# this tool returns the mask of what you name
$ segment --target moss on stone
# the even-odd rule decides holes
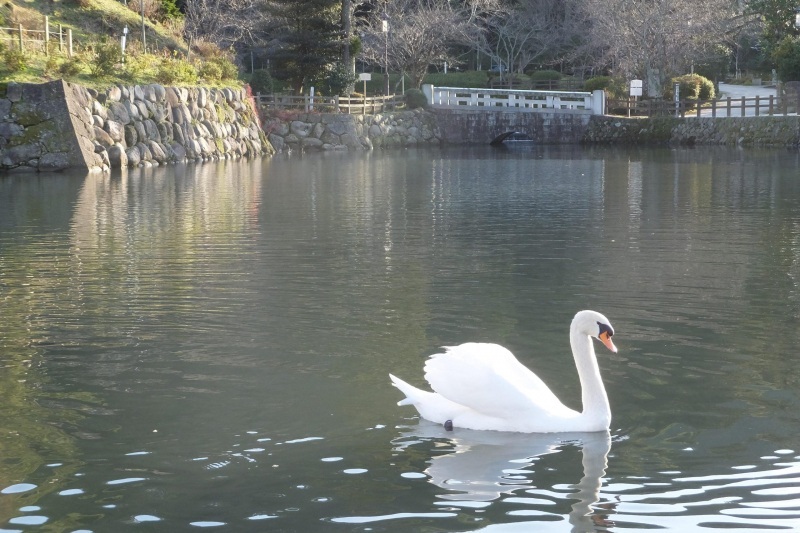
[[[14,118],[17,124],[26,127],[43,122],[45,118],[35,104],[20,102],[12,105],[11,114]]]

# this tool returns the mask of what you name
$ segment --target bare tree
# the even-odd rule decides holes
[[[218,44],[220,48],[228,48],[236,44],[244,43],[248,44],[256,41],[256,35],[264,21],[264,8],[265,0],[191,0],[186,3],[185,14],[185,30],[186,38],[189,42],[203,40]]]
[[[701,61],[716,52],[715,47],[726,40],[726,33],[737,14],[737,1],[729,0],[586,0],[585,5],[592,24],[587,45],[603,53],[599,60],[614,73],[627,78],[640,78],[646,80],[647,93],[651,96],[660,96],[663,92],[663,86],[670,77],[687,73],[691,68],[693,61]]]
[[[500,68],[501,73],[513,75],[521,72],[534,62],[558,62],[565,52],[575,46],[575,36],[581,34],[584,26],[583,11],[574,0],[531,0],[524,2],[505,1],[496,0],[490,3],[485,1],[474,11],[475,19],[475,30],[469,34],[470,46],[491,58],[493,63]]]
[[[451,46],[465,40],[465,36],[470,27],[464,12],[446,0],[394,0],[383,2],[372,11],[368,25],[363,30],[362,36],[363,46],[363,58],[388,69],[406,73],[410,76],[412,86],[418,88],[421,84],[429,66],[433,64],[441,64],[445,62],[457,63],[457,57],[451,52]],[[384,19],[388,24],[388,32],[383,32],[382,23]]]

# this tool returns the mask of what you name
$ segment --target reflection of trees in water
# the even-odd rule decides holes
[[[431,483],[447,491],[436,496],[441,500],[435,504],[470,507],[481,506],[471,502],[490,502],[499,501],[510,504],[523,504],[534,509],[541,508],[540,516],[555,515],[553,504],[566,500],[575,500],[568,513],[572,531],[581,532],[608,525],[608,515],[614,511],[608,504],[598,505],[599,495],[611,445],[609,432],[562,434],[526,434],[486,431],[457,430],[447,433],[441,426],[422,421],[394,441],[398,452],[433,443],[437,453],[444,445],[446,452],[432,455],[425,470]],[[542,458],[547,455],[559,453],[572,446],[579,448],[581,453],[581,473],[575,472],[576,479],[567,481],[569,466],[553,472]]]
[[[67,289],[61,281],[69,246],[66,242],[72,203],[84,176],[66,176],[49,180],[26,177],[0,179],[0,368],[0,490],[18,483],[35,484],[36,489],[15,494],[4,494],[0,501],[0,523],[19,515],[19,506],[35,504],[40,497],[63,487],[67,477],[79,468],[75,438],[92,438],[78,428],[86,414],[103,409],[92,395],[65,390],[46,373],[46,358],[52,354],[66,353],[77,348],[60,334],[67,328],[72,311]],[[13,227],[13,240],[3,238],[2,228]],[[61,463],[59,467],[47,467],[54,463]]]

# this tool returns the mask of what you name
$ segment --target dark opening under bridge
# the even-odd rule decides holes
[[[605,91],[583,92],[459,88],[422,85],[431,110],[436,113],[444,141],[448,143],[483,143],[488,144],[502,136],[514,132],[525,133],[533,142],[548,143],[576,143],[580,141],[592,115],[602,115],[605,111]]]

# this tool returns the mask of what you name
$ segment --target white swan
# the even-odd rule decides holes
[[[576,313],[570,328],[570,341],[582,388],[583,412],[578,412],[563,405],[542,380],[518,361],[510,351],[496,344],[470,343],[445,348],[445,352],[432,355],[425,364],[425,377],[435,392],[423,391],[390,374],[393,384],[407,396],[397,405],[413,405],[423,418],[449,427],[533,433],[605,431],[609,429],[611,416],[609,403],[599,370],[591,337],[598,338],[612,353],[617,351],[612,341],[613,329],[607,318],[597,312],[586,310]]]

